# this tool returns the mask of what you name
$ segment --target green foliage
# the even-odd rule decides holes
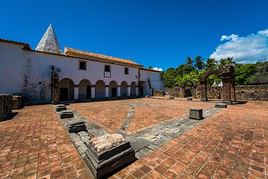
[[[175,79],[177,75],[176,70],[174,68],[170,68],[168,69],[164,72],[163,73],[163,78],[164,86],[168,87],[171,88],[169,87],[174,87],[175,85],[175,81],[176,83]]]
[[[256,72],[256,65],[254,64],[236,64],[235,69],[235,77],[236,83],[240,85],[247,84],[248,82],[248,78]]]
[[[228,68],[230,66],[235,66],[235,77],[236,83],[241,85],[245,84],[268,83],[268,62],[259,62],[255,64],[235,64],[232,58],[221,59],[219,62],[214,59],[210,59],[204,60],[201,56],[197,56],[193,61],[191,57],[187,57],[184,64],[181,65],[176,68],[170,68],[163,72],[162,73],[162,78],[166,87],[170,87],[179,86],[183,87],[190,86],[195,86],[199,82],[201,78],[204,74],[209,74],[207,79],[208,85],[213,85],[213,83],[220,84],[221,80],[213,71],[223,70]],[[209,71],[213,72],[210,76]]]
[[[200,70],[204,69],[205,65],[204,59],[200,56],[197,56],[195,59],[195,63],[194,67],[198,70]]]
[[[264,83],[268,83],[268,62],[260,62],[255,65],[254,74],[252,75],[247,78],[246,77],[245,83],[248,84]]]

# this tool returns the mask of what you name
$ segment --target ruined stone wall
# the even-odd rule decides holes
[[[237,100],[263,100],[267,101],[268,99],[268,84],[264,85],[242,85],[236,86],[236,96]]]
[[[252,100],[268,100],[268,85],[237,85],[236,87],[235,85],[236,93],[236,99],[239,100],[247,100],[245,101]],[[222,99],[222,87],[208,87],[208,91],[207,96],[208,94],[208,99]],[[197,90],[195,97],[196,98],[200,98],[200,91],[198,87]]]
[[[252,100],[268,100],[268,84],[264,85],[238,85],[234,88],[236,88],[236,99],[239,100],[247,100],[245,101]],[[208,99],[222,99],[222,94],[223,90],[222,87],[208,87],[207,96],[208,94]],[[178,87],[173,87],[175,88],[166,88],[166,93],[168,93],[170,95],[177,97],[184,97],[182,88]],[[201,98],[200,88],[198,87],[196,88],[191,88],[193,98]]]
[[[172,96],[181,98],[193,96],[196,96],[196,92],[197,92],[195,87],[187,87],[184,89],[180,87],[175,87],[173,88],[166,88],[165,92],[167,95],[171,95]]]

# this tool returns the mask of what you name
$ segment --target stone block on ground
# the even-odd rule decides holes
[[[66,105],[62,104],[56,106],[56,110],[57,112],[67,110],[67,109]]]
[[[191,119],[195,119],[199,120],[203,119],[203,110],[201,109],[190,109],[189,114],[189,118]]]
[[[19,109],[23,108],[23,100],[22,96],[14,95],[12,97],[12,108],[15,109]]]
[[[86,152],[85,160],[89,168],[93,174],[95,178],[101,178],[106,177],[110,175],[121,167],[134,161],[135,159],[135,153],[129,142],[125,141],[125,139],[119,134],[108,134],[103,136],[95,138],[90,140],[88,147],[88,149]]]
[[[67,111],[62,111],[60,114],[60,118],[62,119],[69,118],[73,118],[74,116],[73,112],[69,110],[65,110]]]
[[[82,120],[74,120],[70,121],[67,125],[68,130],[71,134],[73,132],[77,133],[82,131],[86,131],[87,129],[84,121]]]
[[[227,108],[227,104],[225,103],[216,103],[215,106],[215,108]]]
[[[8,118],[12,115],[12,95],[8,94],[0,94],[0,120]]]

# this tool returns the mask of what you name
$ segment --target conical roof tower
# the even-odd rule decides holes
[[[55,33],[51,24],[50,24],[42,38],[39,42],[35,50],[40,51],[42,51],[47,52],[60,54],[61,52],[59,44]]]

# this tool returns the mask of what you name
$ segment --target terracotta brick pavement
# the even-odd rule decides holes
[[[214,107],[214,103],[208,103],[187,101],[169,100],[153,99],[143,98],[141,99],[120,100],[116,101],[108,101],[83,103],[79,103],[71,104],[71,108],[77,111],[81,115],[86,118],[100,125],[105,128],[108,132],[112,133],[117,131],[121,126],[129,111],[131,109],[130,104],[135,105],[135,111],[133,119],[130,124],[128,130],[129,133],[134,133],[140,130],[170,119],[176,117],[181,117],[189,112],[189,108],[201,108],[206,109]]]
[[[268,178],[268,102],[251,102],[244,105],[233,105],[221,111],[202,123],[197,127],[192,129],[141,159],[132,164],[128,167],[122,170],[110,178],[200,178]]]
[[[199,108],[206,109],[213,108],[215,104],[211,103],[205,103],[201,102],[170,100],[152,99],[144,98],[139,101],[139,105],[136,108],[135,114],[133,119],[129,126],[128,131],[130,133],[134,133],[138,131],[151,126],[173,118],[176,117],[181,117],[184,115],[188,115],[190,107],[191,108]]]
[[[20,179],[25,178],[71,178],[69,179],[78,178],[89,178],[87,170],[83,161],[80,157],[74,146],[72,144],[63,126],[57,117],[51,105],[41,105],[39,106],[30,106],[20,110],[17,116],[10,120],[6,121],[0,123],[0,178],[16,178]]]

